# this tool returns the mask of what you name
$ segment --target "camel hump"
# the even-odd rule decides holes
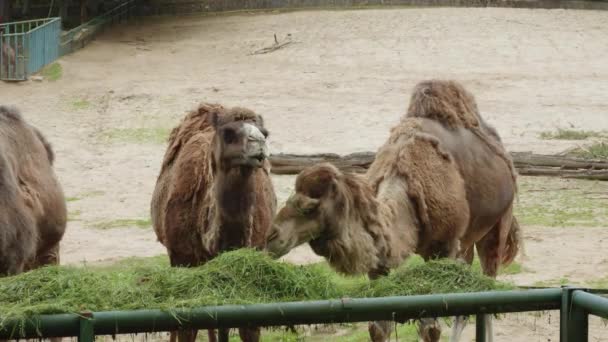
[[[469,92],[458,82],[451,80],[427,80],[419,83],[414,87],[407,112],[405,117],[422,117],[436,120],[450,128],[462,127],[469,128],[478,128],[482,123],[478,108],[474,96]]]

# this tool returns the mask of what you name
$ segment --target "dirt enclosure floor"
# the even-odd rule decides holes
[[[56,168],[68,198],[70,219],[61,254],[63,264],[110,262],[130,256],[150,256],[165,253],[150,227],[149,203],[165,147],[167,133],[187,111],[201,101],[244,106],[263,114],[271,134],[272,152],[306,153],[321,152],[345,153],[376,150],[405,110],[411,87],[424,78],[452,78],[462,81],[476,96],[484,117],[497,128],[509,150],[555,153],[585,141],[541,140],[540,133],[561,128],[608,131],[608,21],[604,12],[559,10],[419,8],[406,9],[245,14],[208,17],[150,18],[109,30],[84,49],[59,60],[60,70],[55,70],[56,81],[0,83],[0,104],[16,105],[53,143],[57,156]],[[500,277],[523,285],[554,285],[567,282],[606,286],[608,238],[606,184],[523,177],[518,210],[525,233],[525,255],[518,259],[519,268]],[[559,316],[525,314],[509,315],[495,323],[495,341],[558,341]],[[294,176],[273,177],[281,202],[293,191]],[[272,45],[274,33],[281,42],[289,35],[294,43],[272,53],[252,55],[254,51]],[[304,246],[287,255],[288,260],[301,263],[319,260]],[[608,327],[593,319],[590,341],[608,341]],[[359,340],[335,333],[328,340],[350,341]],[[473,340],[474,326],[469,324],[464,341]],[[569,196],[581,196],[574,202]]]

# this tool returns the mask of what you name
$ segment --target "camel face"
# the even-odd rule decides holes
[[[308,242],[319,237],[322,233],[322,226],[320,221],[319,208],[319,200],[299,194],[295,194],[289,199],[284,207],[279,212],[275,218],[272,226],[268,233],[267,239],[266,250],[272,255],[278,258],[286,254],[295,247]]]
[[[258,168],[263,166],[264,161],[268,156],[268,149],[266,140],[268,133],[264,128],[257,127],[255,124],[244,121],[239,122],[232,122],[217,128],[217,145],[218,149],[216,155],[219,160],[221,165],[226,169],[244,166]]]

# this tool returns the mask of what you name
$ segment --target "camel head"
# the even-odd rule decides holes
[[[236,167],[243,167],[258,168],[262,167],[268,156],[268,150],[267,143],[268,131],[265,129],[262,117],[247,109],[235,107],[229,110],[223,115],[214,114],[212,120],[216,132],[213,143],[214,144],[213,157],[215,165],[224,170],[229,170]]]
[[[308,242],[315,253],[326,258],[335,269],[346,274],[358,274],[366,272],[375,266],[378,261],[375,240],[376,232],[372,232],[377,222],[378,204],[371,189],[363,177],[353,174],[343,173],[331,164],[325,163],[307,168],[298,175],[295,188],[296,192],[279,212],[275,218],[267,236],[267,251],[276,257],[285,256],[291,249]]]

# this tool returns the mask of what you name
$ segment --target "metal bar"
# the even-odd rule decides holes
[[[361,322],[379,320],[404,321],[408,319],[490,313],[520,312],[559,309],[561,301],[561,288],[539,290],[468,293],[436,295],[333,300],[246,305],[232,305],[205,307],[188,310],[179,310],[173,313],[155,310],[104,312],[93,313],[95,333],[99,335],[114,334],[125,334],[143,332],[170,331],[186,328],[204,329],[213,328],[229,328],[249,325],[256,326],[271,326],[324,323]],[[27,322],[21,329],[11,329],[20,325],[18,321],[8,321],[3,322],[8,331],[22,331],[21,338],[75,336],[79,334],[78,315],[54,315],[36,317],[37,324],[33,325]],[[11,337],[4,331],[0,331],[0,339]]]
[[[93,323],[94,318],[92,313],[88,312],[84,313],[80,316],[79,323],[79,329],[78,342],[94,342],[95,340],[94,324]]]
[[[585,294],[584,291],[578,290],[572,291],[571,305],[569,313],[568,327],[567,336],[568,342],[588,342],[588,313],[583,306],[578,304],[588,304],[584,295],[582,300],[578,298]],[[591,298],[592,303],[596,298]]]
[[[485,315],[483,314],[477,314],[476,317],[476,323],[475,321],[476,327],[476,337],[475,341],[478,342],[486,342],[486,336],[487,338],[486,331],[486,324]]]
[[[573,306],[577,306],[582,308],[589,314],[597,316],[604,318],[608,318],[608,298],[603,297],[581,291],[575,291],[572,296],[572,302]]]
[[[572,290],[567,287],[563,287],[562,298],[561,302],[560,315],[560,342],[568,342],[568,328],[570,316],[570,311],[572,294]]]

